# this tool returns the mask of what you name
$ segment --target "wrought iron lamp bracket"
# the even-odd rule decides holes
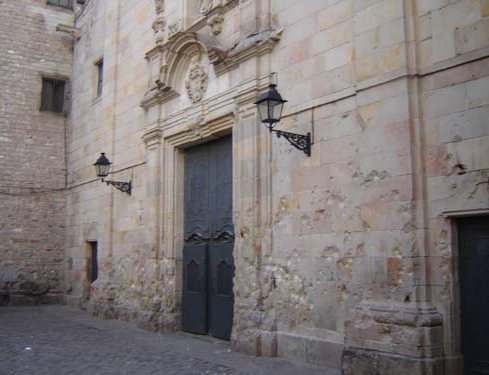
[[[305,135],[288,132],[269,128],[270,132],[275,132],[278,138],[283,137],[292,145],[296,148],[302,151],[310,158],[311,152],[311,135],[309,132]]]
[[[127,182],[113,181],[106,180],[102,179],[101,181],[106,183],[107,185],[111,185],[118,189],[119,190],[128,194],[131,195],[132,187],[132,181]]]

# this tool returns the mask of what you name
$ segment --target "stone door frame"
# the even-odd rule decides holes
[[[448,211],[444,212],[442,216],[444,223],[438,223],[438,231],[443,232],[447,228],[445,241],[450,250],[452,261],[457,264],[453,264],[453,271],[450,275],[449,286],[449,300],[452,301],[447,310],[440,311],[444,316],[443,326],[445,360],[445,373],[448,375],[457,375],[463,373],[463,357],[461,349],[461,318],[460,314],[461,310],[461,305],[460,278],[458,266],[458,260],[460,251],[458,240],[459,236],[459,228],[458,223],[459,219],[472,218],[479,216],[489,217],[489,210],[466,210]]]
[[[164,258],[174,265],[174,282],[175,283],[174,298],[178,307],[178,314],[181,313],[182,288],[183,276],[183,256],[184,234],[184,191],[185,153],[185,149],[196,145],[208,142],[223,136],[232,134],[232,129],[234,122],[234,114],[230,114],[219,121],[213,121],[204,124],[207,134],[203,135],[191,130],[178,133],[163,139],[164,149],[164,188],[163,199],[164,203],[163,220],[163,236],[165,244]],[[237,180],[233,174],[233,181]]]

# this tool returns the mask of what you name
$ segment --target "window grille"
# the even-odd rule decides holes
[[[63,113],[64,96],[65,86],[65,81],[47,78],[43,78],[42,86],[41,111],[48,111],[58,113]]]
[[[97,80],[96,92],[97,94],[96,96],[97,98],[101,96],[102,95],[103,81],[103,59],[102,59],[95,64],[96,68]]]
[[[47,0],[47,4],[52,5],[68,8],[71,8],[71,0]]]

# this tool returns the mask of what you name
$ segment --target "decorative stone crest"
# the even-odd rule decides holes
[[[212,16],[207,20],[208,25],[211,27],[212,31],[213,34],[216,35],[220,34],[222,30],[222,26],[224,19],[223,15],[219,14],[216,14]]]
[[[195,103],[202,100],[207,88],[208,80],[208,76],[206,71],[204,67],[195,60],[190,63],[190,67],[189,71],[188,80],[185,81],[185,86],[189,97],[192,102]]]

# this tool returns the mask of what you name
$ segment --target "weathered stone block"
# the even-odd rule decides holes
[[[352,33],[351,22],[343,22],[333,27],[316,34],[312,36],[310,40],[311,46],[311,55],[315,55],[329,50],[336,47],[344,44],[352,40],[353,35]]]
[[[359,34],[372,28],[377,27],[397,18],[402,17],[403,8],[402,7],[402,2],[398,0],[389,0],[385,1],[379,1],[364,9],[357,12],[354,17],[355,21],[355,33]]]
[[[405,356],[396,355],[352,348],[348,347],[344,351],[342,359],[342,374],[347,375],[360,375],[383,374],[395,373],[401,375],[442,375],[445,373],[443,359],[439,358],[433,359],[422,359]]]
[[[447,87],[424,94],[425,106],[425,114],[428,119],[445,115],[461,111],[466,108],[466,90],[465,86],[459,85]]]
[[[270,357],[276,357],[277,355],[277,333],[275,332],[262,331],[260,336],[261,338],[260,348],[261,350],[260,354],[261,356]]]
[[[245,354],[255,356],[259,356],[261,352],[261,334],[259,331],[251,330],[240,330],[239,334],[232,337],[231,341],[231,345],[234,350],[241,352]]]
[[[466,53],[489,46],[489,20],[483,19],[474,24],[457,28],[455,31],[455,50],[458,55]]]
[[[318,14],[318,30],[324,30],[329,28],[352,17],[353,16],[352,1],[348,0],[346,1],[341,1],[325,9]]]

